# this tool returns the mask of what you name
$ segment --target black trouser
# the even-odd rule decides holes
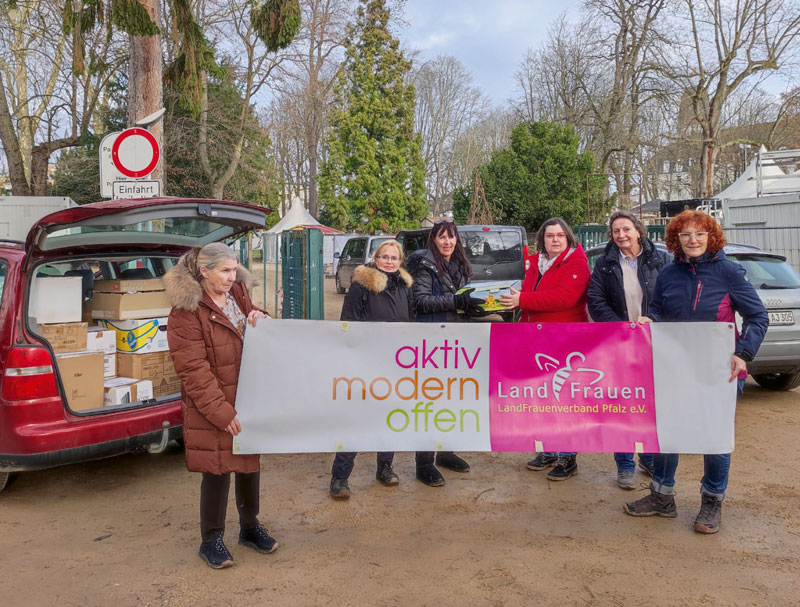
[[[337,452],[332,467],[332,477],[340,479],[348,479],[354,466],[354,462],[357,452]],[[382,464],[391,464],[394,456],[394,452],[377,452],[377,466],[380,468]]]
[[[230,474],[217,475],[203,472],[202,478],[200,503],[201,533],[203,542],[213,541],[220,533],[224,532],[230,482]],[[241,529],[250,529],[258,526],[260,475],[260,471],[252,473],[235,473],[235,496]]]
[[[417,468],[426,465],[434,464],[436,452],[416,452],[415,460]],[[441,451],[437,453],[444,455],[447,454],[451,454],[454,452],[447,452]]]

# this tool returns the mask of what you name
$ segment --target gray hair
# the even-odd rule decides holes
[[[612,226],[615,221],[622,218],[631,221],[639,234],[639,244],[643,245],[645,241],[648,237],[646,228],[640,219],[630,211],[620,210],[611,214],[609,218],[607,234],[607,239],[613,239]]]
[[[235,253],[226,244],[214,242],[201,247],[194,247],[179,259],[178,264],[184,265],[191,275],[199,282],[203,279],[199,268],[205,268],[212,271],[219,264],[229,260],[235,260],[238,264],[238,259]]]

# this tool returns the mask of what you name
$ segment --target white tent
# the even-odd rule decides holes
[[[307,210],[299,198],[295,198],[289,209],[280,221],[267,231],[268,234],[276,234],[293,228],[299,226],[314,226],[321,225]]]
[[[740,176],[724,190],[713,197],[721,200],[726,199],[732,200],[753,198],[757,198],[757,188],[756,165],[759,157],[757,155]],[[800,191],[800,171],[792,174],[797,176],[791,179],[783,178],[775,178],[785,175],[779,167],[772,164],[765,164],[761,166],[762,178],[762,195],[767,195],[792,191]],[[766,148],[762,146],[758,153],[767,152]]]

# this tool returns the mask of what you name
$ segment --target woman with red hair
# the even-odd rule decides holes
[[[675,256],[674,261],[663,268],[658,276],[648,317],[640,317],[639,322],[663,321],[684,322],[734,322],[736,311],[743,317],[742,330],[736,341],[735,349],[730,361],[730,381],[740,379],[740,388],[747,376],[746,365],[756,354],[767,329],[768,315],[752,284],[748,280],[742,266],[727,259],[723,250],[726,241],[719,225],[712,217],[701,212],[687,210],[671,220],[666,231],[666,246]],[[674,497],[676,472],[680,455],[660,453],[654,456],[652,481],[650,485],[650,495],[624,505],[624,511],[633,516],[658,516],[673,518],[677,515]],[[729,476],[730,454],[705,454],[704,459],[704,475],[701,481],[701,509],[694,523],[695,531],[706,534],[717,533],[721,522],[721,508]]]

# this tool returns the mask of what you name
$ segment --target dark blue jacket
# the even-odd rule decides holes
[[[622,270],[620,263],[620,251],[615,242],[611,241],[607,244],[604,254],[597,259],[592,273],[587,295],[588,310],[593,321],[601,322],[628,321],[628,313],[624,290]],[[636,316],[647,314],[660,269],[672,261],[672,255],[657,247],[647,238],[642,245],[642,251],[638,259],[638,278],[643,294],[642,309],[636,311]]]
[[[737,340],[736,351],[745,360],[751,360],[758,351],[768,326],[768,314],[754,287],[749,281],[742,266],[727,259],[723,250],[713,254],[707,252],[692,262],[676,257],[674,262],[664,267],[658,277],[648,316],[655,321],[696,322],[711,322],[716,321],[735,322],[735,311],[743,317],[742,331]]]

